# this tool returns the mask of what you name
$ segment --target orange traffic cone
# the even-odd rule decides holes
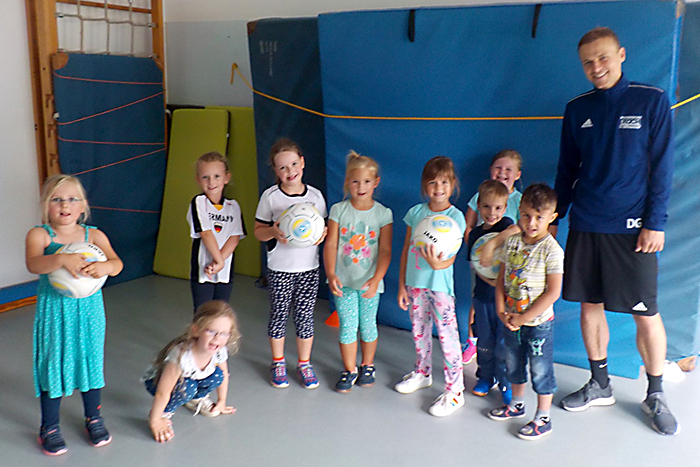
[[[329,326],[330,327],[339,327],[339,319],[336,311],[335,311],[326,319],[325,324]]]

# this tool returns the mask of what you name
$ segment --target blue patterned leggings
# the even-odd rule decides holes
[[[223,383],[223,371],[217,366],[213,374],[201,380],[186,378],[179,382],[173,390],[169,401],[163,412],[169,413],[173,412],[179,407],[193,399],[199,399],[207,395]],[[145,380],[146,389],[154,396],[157,388],[154,383],[154,379]]]
[[[357,290],[347,287],[342,287],[342,297],[334,297],[337,308],[340,326],[339,341],[342,344],[351,344],[357,340],[358,327],[360,333],[360,337],[363,342],[373,342],[378,338],[377,323],[376,317],[380,298],[380,294],[376,293],[374,297],[370,298],[363,298],[362,295],[365,291]]]

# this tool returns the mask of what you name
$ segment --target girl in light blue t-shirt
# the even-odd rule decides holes
[[[406,225],[406,234],[401,259],[399,278],[398,303],[401,308],[409,311],[412,324],[412,330],[417,357],[414,370],[395,385],[396,392],[405,394],[430,386],[432,382],[432,329],[435,322],[444,358],[443,362],[445,385],[445,391],[428,410],[434,416],[447,416],[465,404],[463,392],[464,386],[460,344],[455,311],[455,301],[453,265],[456,256],[445,257],[435,249],[433,245],[417,247],[412,241],[413,232],[421,221],[426,217],[434,215],[448,216],[456,222],[463,233],[466,225],[463,213],[450,203],[451,198],[458,185],[453,163],[449,158],[438,156],[425,163],[421,180],[421,192],[428,199],[428,203],[420,203],[410,209],[403,219]]]
[[[344,190],[351,197],[332,206],[329,214],[328,233],[324,249],[324,261],[330,289],[335,297],[340,327],[339,339],[344,368],[335,389],[340,392],[349,392],[354,384],[371,387],[375,381],[374,355],[376,351],[378,335],[376,319],[380,295],[384,290],[383,278],[387,271],[391,257],[393,216],[391,210],[373,199],[373,193],[380,180],[377,163],[372,159],[351,151],[348,157]],[[362,357],[360,370],[356,365],[358,328],[360,334]]]

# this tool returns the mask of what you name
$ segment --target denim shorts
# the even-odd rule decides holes
[[[536,326],[523,326],[517,331],[504,330],[505,349],[507,373],[508,380],[513,384],[525,384],[528,380],[526,370],[529,359],[531,377],[534,391],[540,395],[550,395],[556,392],[556,383],[553,364],[553,319]]]

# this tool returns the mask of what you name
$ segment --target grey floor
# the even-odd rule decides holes
[[[554,431],[549,437],[532,443],[517,439],[514,432],[526,421],[495,422],[485,418],[486,411],[500,403],[496,392],[483,399],[467,394],[467,405],[451,416],[440,420],[426,413],[431,401],[439,395],[443,382],[440,374],[432,387],[407,396],[394,392],[391,386],[412,368],[414,353],[410,333],[382,326],[377,361],[377,384],[371,388],[356,388],[346,395],[333,391],[341,364],[337,343],[337,331],[322,324],[328,314],[326,301],[320,300],[317,306],[317,331],[312,360],[322,385],[316,390],[304,390],[293,379],[288,389],[275,389],[268,384],[267,371],[270,357],[266,334],[268,300],[266,291],[255,289],[252,278],[237,275],[232,303],[239,314],[244,340],[241,352],[230,360],[232,376],[228,400],[238,408],[234,415],[208,419],[180,409],[173,419],[177,437],[163,446],[152,441],[146,421],[151,399],[138,380],[155,352],[184,328],[191,317],[188,282],[154,275],[105,289],[108,326],[106,349],[106,388],[103,393],[103,414],[115,441],[101,449],[88,446],[82,426],[82,408],[79,394],[63,400],[62,429],[69,447],[68,454],[54,458],[42,455],[35,440],[39,419],[38,401],[34,398],[31,371],[32,306],[0,314],[0,466],[171,466],[175,465],[298,466],[446,466],[537,465],[596,466],[699,465],[697,443],[700,438],[700,370],[689,374],[683,383],[666,383],[667,394],[683,428],[677,437],[662,437],[650,429],[638,406],[645,388],[645,381],[614,378],[617,405],[574,414],[553,408]],[[559,390],[554,403],[588,379],[587,371],[556,365]],[[467,388],[474,384],[474,362],[465,371]],[[528,391],[529,413],[534,410],[534,396]],[[295,350],[288,345],[288,361],[295,361]]]

